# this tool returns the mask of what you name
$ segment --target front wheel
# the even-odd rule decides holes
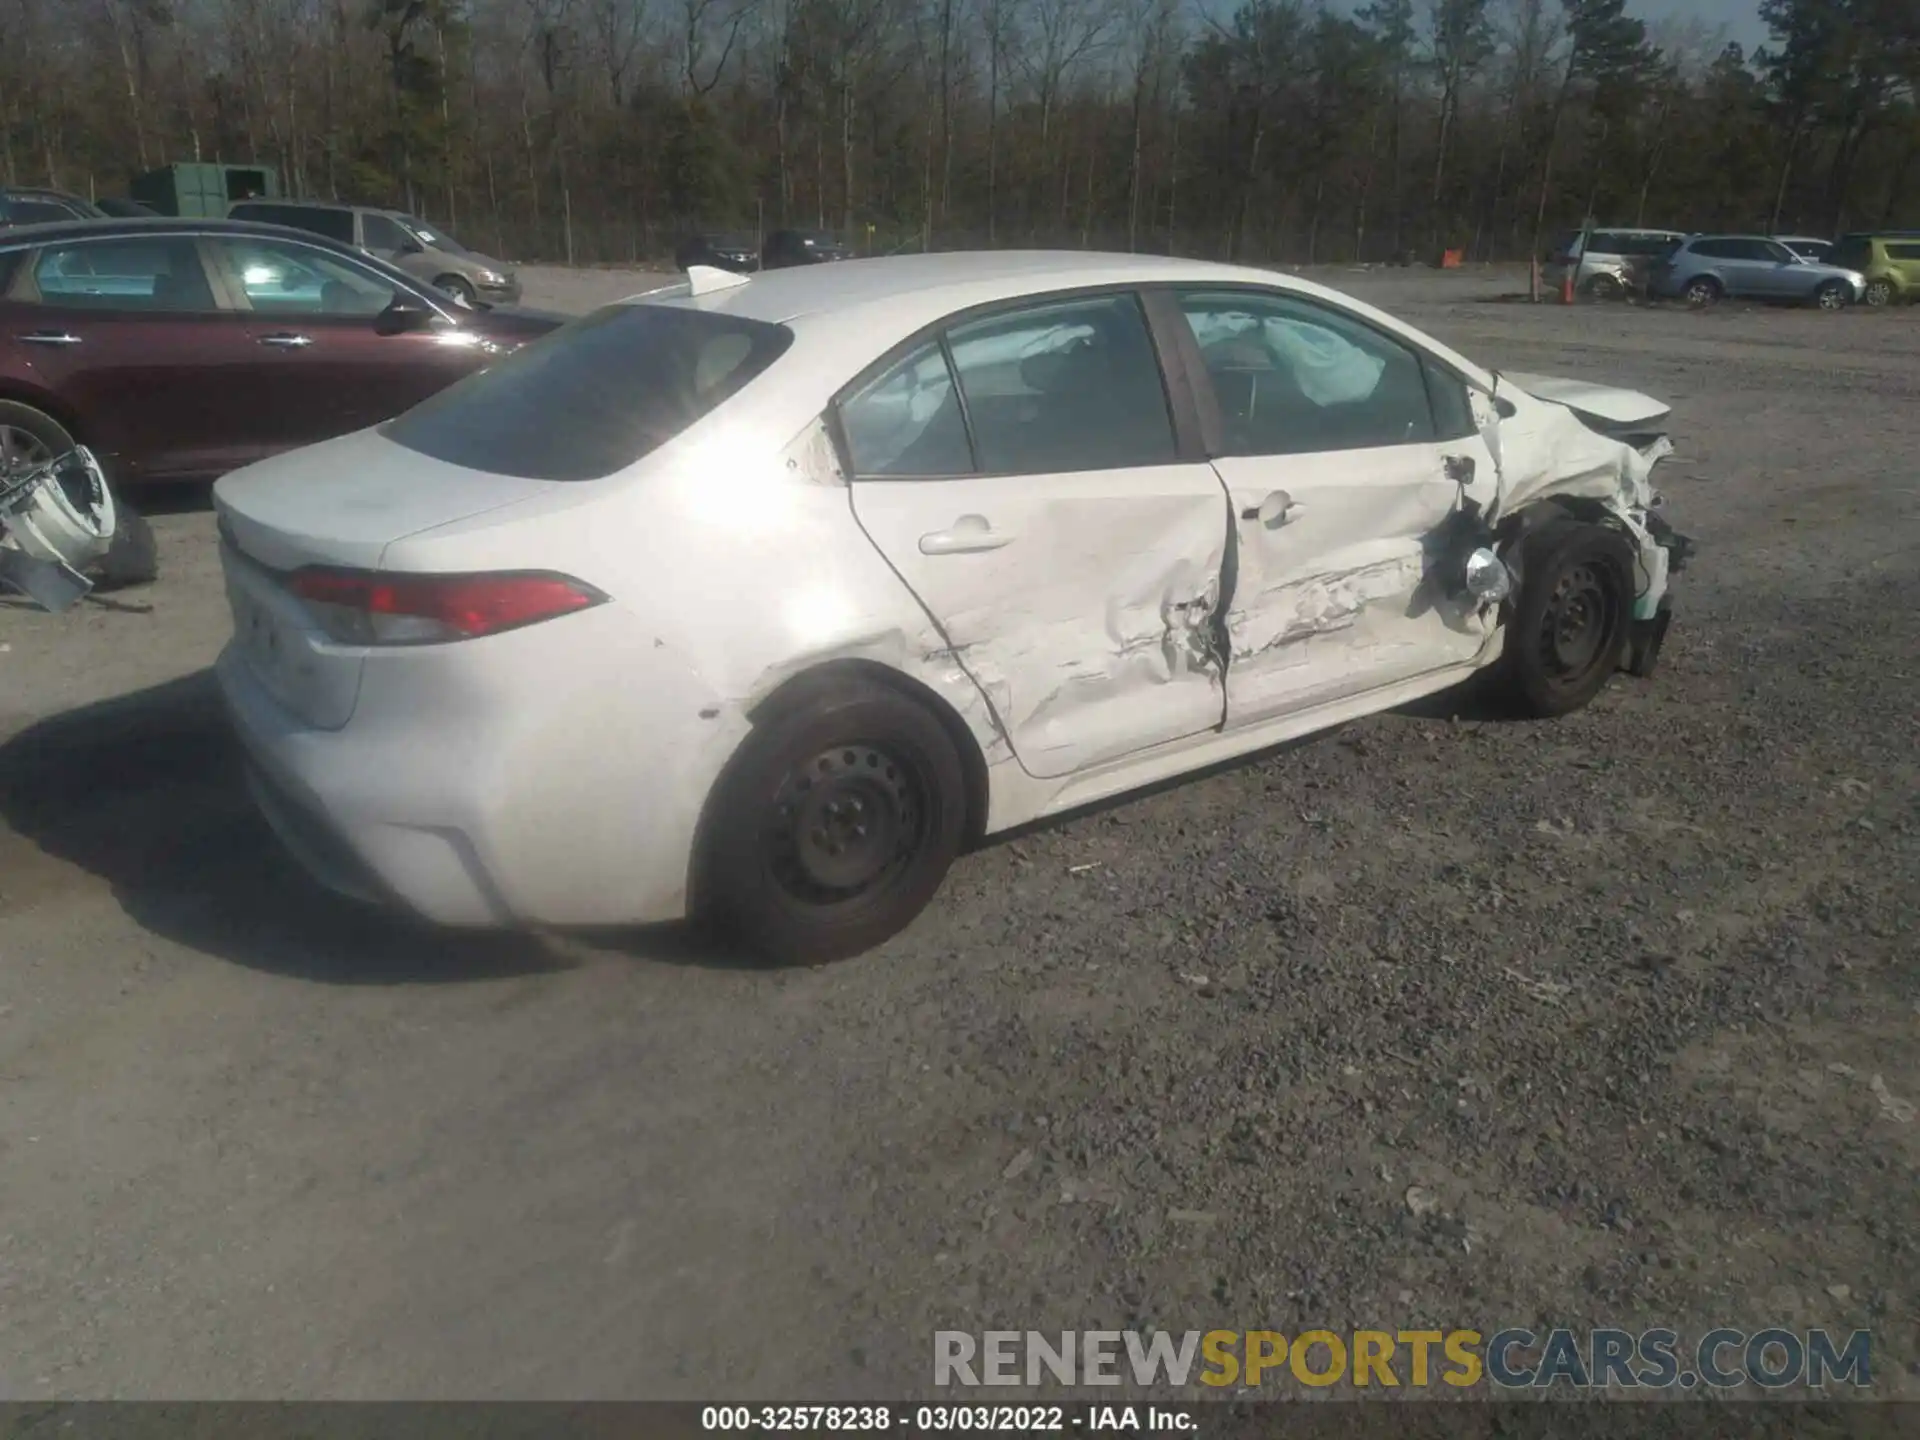
[[[775,963],[819,963],[871,949],[906,927],[932,899],[963,842],[966,819],[966,792],[961,762],[941,722],[921,705],[885,685],[854,679],[834,682],[755,726],[711,797],[697,895],[703,915]]]
[[[1866,304],[1875,307],[1886,307],[1892,303],[1894,297],[1892,283],[1884,279],[1875,279],[1867,285],[1865,296]]]
[[[468,308],[475,308],[477,297],[473,286],[461,276],[449,274],[438,277],[435,282],[435,287],[452,299]]]
[[[1851,300],[1850,289],[1844,281],[1835,280],[1823,284],[1816,293],[1815,302],[1819,309],[1832,311],[1846,308]]]
[[[1566,519],[1550,523],[1527,538],[1522,556],[1522,582],[1509,616],[1502,660],[1508,690],[1524,713],[1543,718],[1562,716],[1586,706],[1604,686],[1625,653],[1633,603],[1632,558],[1624,537],[1600,525]]]

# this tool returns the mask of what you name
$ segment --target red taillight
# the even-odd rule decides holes
[[[315,567],[295,571],[285,582],[332,638],[348,644],[375,645],[431,644],[487,636],[589,608],[608,598],[592,587],[563,575],[541,572],[509,572],[453,575],[395,574]]]

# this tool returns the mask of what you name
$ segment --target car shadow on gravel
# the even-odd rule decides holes
[[[222,714],[210,671],[202,671],[175,681],[73,710],[35,724],[0,745],[0,821],[30,844],[105,881],[126,913],[147,930],[193,949],[263,971],[330,984],[365,985],[457,982],[536,973],[566,966],[538,936],[434,930],[335,896],[302,874],[255,811],[243,778],[239,749]],[[9,886],[31,884],[31,865],[24,876],[13,866]]]

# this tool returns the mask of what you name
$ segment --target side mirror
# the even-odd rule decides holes
[[[440,317],[435,311],[411,297],[397,296],[392,303],[375,317],[373,328],[376,334],[387,336],[426,332],[434,328]]]

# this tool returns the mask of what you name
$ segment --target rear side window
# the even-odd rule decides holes
[[[1719,240],[1709,239],[1694,242],[1690,248],[1692,254],[1705,258],[1718,259],[1740,258],[1741,253],[1738,242],[1731,240]]]
[[[540,480],[581,481],[605,478],[653,451],[734,395],[791,346],[792,331],[780,326],[666,305],[642,303],[611,306],[533,342],[499,363],[464,379],[383,427],[388,439],[429,457],[476,470]]]
[[[228,218],[285,226],[321,235],[349,244],[353,242],[353,219],[351,211],[318,206],[305,206],[244,203],[231,206]]]
[[[965,402],[980,471],[989,474],[1046,474],[1170,463],[1177,449],[1159,365],[1138,299],[1130,294],[1043,304],[960,325],[947,333],[948,348]]]
[[[1592,235],[1590,244],[1587,248],[1587,253],[1594,255],[1624,255],[1632,253],[1633,240],[1613,232],[1597,232]]]
[[[217,307],[194,241],[187,237],[88,239],[41,250],[34,264],[33,279],[41,305],[62,309],[173,312],[213,312]]]

